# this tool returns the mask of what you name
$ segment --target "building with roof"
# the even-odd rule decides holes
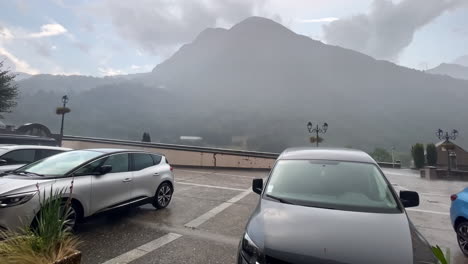
[[[447,141],[444,140],[436,144],[437,154],[437,167],[442,168],[447,168],[448,161],[449,159],[450,163],[451,169],[456,170],[468,170],[468,153],[465,149],[458,145],[454,142],[449,140]]]

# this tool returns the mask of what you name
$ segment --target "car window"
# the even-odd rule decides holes
[[[93,162],[79,169],[74,172],[74,175],[78,176],[83,175],[90,175],[94,173],[98,167],[102,166],[102,165],[105,160],[106,159],[100,159],[98,160]]]
[[[129,161],[128,154],[116,154],[118,155],[113,155],[109,157],[104,161],[103,165],[111,165],[112,169],[111,173],[126,172],[130,171],[129,170]]]
[[[160,155],[156,155],[155,154],[151,155],[153,159],[154,163],[154,165],[156,165],[160,163],[162,158]]]
[[[152,157],[150,156],[152,155],[141,153],[135,153],[134,155],[133,153],[134,166],[134,170],[136,171],[141,170],[154,165],[154,162]]]
[[[293,160],[280,160],[275,167],[271,175],[265,193],[267,197],[268,195],[285,199],[300,205],[316,207],[322,207],[343,210],[374,212],[386,212],[391,213],[400,211],[387,183],[380,171],[375,165],[364,163],[329,161]]]
[[[33,162],[35,159],[36,150],[32,149],[27,149],[23,150],[15,150],[7,153],[0,157],[0,159],[1,159],[5,160],[7,165],[20,164],[27,164]]]
[[[58,150],[54,150],[44,149],[40,149],[42,150],[38,150],[40,154],[38,156],[37,160],[46,158],[63,152],[64,151]]]

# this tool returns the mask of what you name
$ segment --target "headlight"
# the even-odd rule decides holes
[[[264,256],[260,249],[259,248],[252,240],[246,232],[245,234],[242,241],[242,254],[244,258],[247,262],[249,264],[259,264],[264,263]]]
[[[1,196],[0,199],[0,208],[10,207],[18,205],[25,203],[31,199],[36,193],[36,191],[32,191],[34,192],[31,192],[16,194],[5,196]]]

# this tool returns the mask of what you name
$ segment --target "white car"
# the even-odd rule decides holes
[[[25,165],[66,151],[70,151],[70,148],[55,147],[49,146],[27,145],[0,145],[0,172],[11,171],[21,167]]]
[[[35,217],[40,213],[40,200],[57,190],[63,191],[62,199],[71,198],[71,213],[68,219],[68,225],[73,228],[78,220],[97,213],[126,206],[136,206],[148,203],[159,209],[167,207],[171,200],[174,188],[172,169],[163,155],[135,150],[111,149],[87,149],[64,152],[22,167],[0,178],[0,228],[17,231],[26,226],[34,226]]]

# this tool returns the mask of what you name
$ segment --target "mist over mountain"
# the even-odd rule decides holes
[[[468,67],[456,64],[449,64],[443,63],[438,66],[434,68],[427,71],[429,73],[435,74],[446,75],[450,76],[454,78],[463,79],[468,80]]]
[[[144,131],[148,131],[154,141],[177,143],[180,135],[198,135],[204,137],[208,145],[223,147],[235,145],[231,140],[233,136],[246,138],[249,150],[279,151],[288,146],[309,144],[305,122],[329,122],[329,130],[324,136],[324,145],[337,147],[350,146],[366,149],[395,146],[397,150],[409,151],[410,145],[419,142],[436,142],[435,133],[436,128],[457,128],[460,132],[459,142],[468,146],[468,137],[463,137],[463,131],[468,131],[468,125],[463,114],[466,110],[468,81],[460,80],[401,67],[389,62],[376,60],[369,56],[340,47],[327,45],[295,33],[280,24],[264,18],[252,17],[228,29],[206,29],[191,43],[185,45],[171,57],[148,73],[131,79],[72,76],[56,78],[34,77],[17,82],[23,92],[18,107],[6,118],[14,122],[41,122],[57,130],[60,119],[53,113],[64,91],[72,93],[70,104],[72,111],[66,118],[66,133],[70,134],[139,140]]]

